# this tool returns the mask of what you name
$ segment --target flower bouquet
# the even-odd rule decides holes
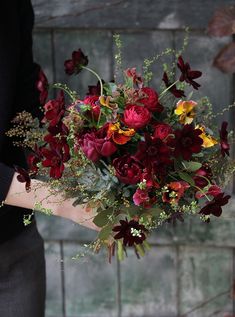
[[[210,103],[206,97],[197,100],[192,98],[192,92],[186,95],[186,86],[196,91],[201,87],[196,80],[203,74],[199,71],[193,70],[181,55],[177,55],[177,61],[164,69],[161,85],[157,91],[147,85],[152,73],[145,72],[144,79],[134,68],[123,70],[123,81],[104,82],[92,69],[88,68],[88,58],[80,49],[73,52],[71,58],[64,62],[65,72],[69,75],[77,75],[82,71],[91,71],[98,79],[98,85],[88,87],[88,93],[83,98],[63,84],[48,84],[45,74],[41,71],[37,84],[44,113],[41,122],[26,112],[20,113],[13,121],[18,125],[12,129],[10,134],[21,127],[23,138],[22,144],[30,148],[31,152],[28,157],[30,172],[18,168],[20,182],[26,182],[26,189],[30,190],[30,177],[42,177],[52,191],[61,191],[65,197],[74,198],[74,205],[86,204],[97,211],[93,221],[100,229],[97,238],[89,247],[97,251],[103,246],[108,246],[109,255],[113,254],[117,246],[119,260],[125,255],[127,247],[133,247],[138,257],[143,255],[149,247],[147,240],[152,231],[165,223],[173,223],[184,220],[184,216],[189,214],[200,218],[206,222],[210,221],[211,215],[218,217],[222,214],[222,207],[228,203],[230,197],[221,190],[234,170],[234,162],[229,156],[230,145],[228,139],[227,122],[223,122],[219,130],[211,128],[213,119]],[[47,101],[49,87],[59,89],[57,98]],[[40,201],[36,207],[40,209]]]

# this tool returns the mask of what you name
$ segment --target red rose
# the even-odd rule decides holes
[[[130,105],[127,105],[125,110],[124,113],[124,118],[123,120],[126,125],[130,128],[132,128],[137,129],[142,128],[148,124],[151,118],[151,116],[149,110],[146,108],[141,106],[129,104]]]
[[[145,88],[141,88],[140,92],[145,93],[143,94],[147,96],[139,100],[149,111],[154,112],[162,112],[164,108],[163,107],[159,102],[158,99],[158,94],[152,89],[148,87],[143,87]]]
[[[91,107],[91,108],[88,112],[89,116],[90,114],[92,118],[97,121],[99,117],[100,113],[100,106],[101,105],[97,104],[97,101],[99,100],[99,96],[90,96],[86,97],[83,101],[84,104],[92,106]]]
[[[126,184],[137,184],[140,180],[142,169],[140,163],[133,157],[129,155],[125,155],[123,156],[118,158],[114,158],[113,165],[116,171],[116,175],[120,181]]]
[[[154,135],[153,133],[154,138],[158,138],[162,140],[163,141],[165,141],[169,135],[173,133],[171,126],[165,123],[160,123],[155,126]]]

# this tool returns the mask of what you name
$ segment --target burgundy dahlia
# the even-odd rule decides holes
[[[123,239],[123,245],[126,246],[132,246],[135,244],[142,244],[145,239],[146,239],[145,232],[147,232],[147,230],[144,225],[140,225],[138,221],[132,220],[128,221],[127,219],[125,220],[120,220],[120,225],[115,226],[113,229],[114,232],[117,232],[115,236],[114,235],[114,239],[118,240],[119,239]]]
[[[113,165],[115,169],[117,178],[122,182],[126,184],[137,184],[140,180],[142,173],[142,167],[139,161],[138,161],[133,157],[128,154],[121,157],[115,158],[113,161]]]
[[[230,146],[228,142],[228,132],[227,130],[228,122],[224,121],[225,122],[222,122],[221,128],[219,132],[220,134],[220,139],[221,153],[224,158],[226,154],[227,155],[229,156],[229,154]]]
[[[182,83],[184,81],[193,86],[194,89],[198,90],[198,89],[200,86],[201,85],[194,81],[194,79],[201,77],[202,73],[201,71],[192,70],[188,62],[184,63],[182,56],[179,56],[178,60],[177,65],[181,72],[181,75],[179,79]]]
[[[218,195],[214,197],[212,201],[207,202],[205,206],[201,209],[199,213],[201,214],[208,215],[212,214],[217,217],[219,217],[222,213],[222,206],[226,205],[231,197],[230,195],[223,196],[226,194],[222,193],[219,193]]]
[[[84,55],[84,54],[81,49],[76,50],[78,51],[73,51],[72,55],[72,59],[66,60],[64,63],[65,71],[68,75],[77,74],[82,71],[83,66],[87,66],[88,64],[88,57]]]
[[[171,86],[171,88],[169,88],[169,90],[176,98],[180,98],[185,97],[184,91],[179,89],[178,90],[176,84],[172,85],[173,83],[170,82],[166,72],[164,72],[162,80],[163,80],[167,88]]]
[[[175,148],[174,153],[175,157],[179,157],[181,154],[183,158],[185,160],[190,160],[192,156],[193,153],[199,153],[201,150],[203,141],[201,137],[200,139],[200,134],[203,132],[199,129],[195,129],[193,125],[191,124],[186,124],[181,130],[179,129],[175,131],[175,138],[174,142],[175,144]]]

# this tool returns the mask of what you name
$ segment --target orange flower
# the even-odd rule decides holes
[[[112,137],[113,141],[117,144],[123,145],[124,144],[128,142],[135,133],[135,130],[133,129],[127,128],[124,130],[120,128],[120,123],[118,122],[116,123],[110,123],[108,128],[108,132],[107,134],[109,138]]]

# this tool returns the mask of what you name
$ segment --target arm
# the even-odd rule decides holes
[[[93,229],[98,231],[99,229],[92,221],[94,215],[94,211],[86,207],[86,205],[80,205],[75,208],[72,204],[74,200],[72,199],[64,199],[60,193],[51,196],[47,198],[49,192],[47,186],[43,182],[36,180],[31,180],[31,186],[32,188],[30,192],[26,192],[25,185],[17,180],[17,175],[18,174],[14,173],[8,192],[5,199],[4,203],[8,205],[16,206],[28,209],[34,209],[35,202],[42,202],[43,207],[51,209],[52,213],[54,215],[66,218],[78,223],[88,228]]]

